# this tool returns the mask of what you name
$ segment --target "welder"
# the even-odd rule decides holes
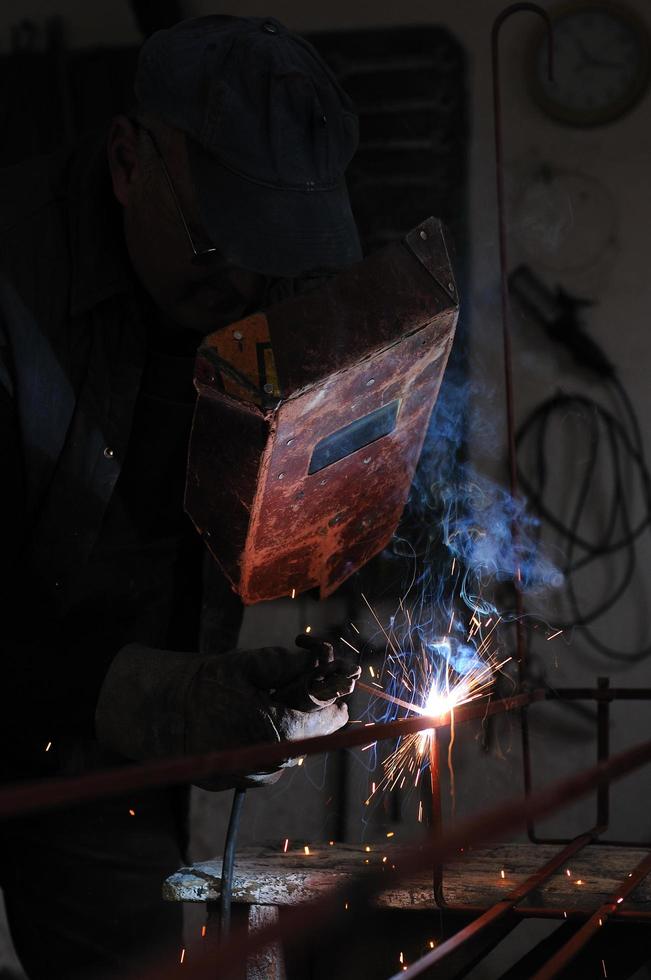
[[[196,349],[201,337],[362,258],[343,173],[357,146],[357,122],[349,100],[312,47],[272,19],[213,16],[187,21],[150,37],[140,52],[132,111],[113,120],[109,134],[3,173],[0,206],[0,407],[2,559],[7,579],[2,594],[2,778],[6,780],[78,773],[135,760],[334,732],[348,720],[344,695],[354,687],[356,672],[334,665],[328,697],[297,704],[290,695],[313,672],[320,653],[288,649],[236,650],[242,607],[183,510],[186,457],[195,396],[192,380]],[[162,878],[179,866],[187,793],[155,791],[15,821],[0,828],[0,878],[14,942],[29,978],[119,976],[143,957],[168,945],[171,964],[180,946],[178,911],[160,900]],[[278,772],[249,773],[248,785],[276,780]],[[212,789],[235,784],[227,777],[211,782]]]

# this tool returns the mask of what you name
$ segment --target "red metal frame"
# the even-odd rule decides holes
[[[437,732],[450,726],[450,715],[435,721],[421,717],[370,726],[358,726],[333,735],[290,743],[257,746],[198,757],[162,761],[69,779],[48,780],[0,790],[0,816],[8,816],[118,794],[128,789],[168,785],[200,778],[208,773],[243,771],[279,763],[284,757],[316,754],[336,748],[351,747],[427,729]],[[586,922],[552,958],[539,976],[554,977],[585,945],[606,920],[651,923],[651,913],[621,908],[622,902],[651,870],[651,857],[647,857],[620,885],[606,903],[590,913],[551,908],[522,908],[518,905],[572,855],[599,839],[606,828],[603,824],[564,844],[557,854],[520,885],[489,909],[447,906],[443,901],[442,909],[480,914],[476,920],[399,975],[416,976],[437,965],[437,976],[453,976],[458,957],[477,957],[477,949],[490,948],[523,917],[562,918]],[[523,825],[550,814],[590,792],[597,791],[598,812],[603,816],[608,804],[607,791],[611,780],[624,776],[651,761],[651,741],[609,758],[603,728],[608,723],[605,711],[598,712],[598,761],[594,767],[506,805],[502,805],[444,831],[439,809],[436,834],[427,847],[401,849],[395,875],[400,878],[420,868],[428,855],[437,872],[435,898],[443,899],[443,863],[461,850],[498,839]],[[287,909],[279,924],[249,937],[236,930],[219,955],[221,975],[226,976],[229,963],[240,962],[247,953],[281,939],[294,941],[343,917],[344,899],[338,889],[325,899],[294,909]],[[542,700],[591,699],[607,707],[612,700],[651,699],[651,690],[609,689],[603,679],[596,688],[571,688],[549,692],[536,691],[507,699],[475,703],[455,710],[454,722],[457,727],[468,721],[520,709]],[[372,870],[346,886],[346,897],[362,911],[377,893],[386,888],[386,877]],[[186,969],[186,976],[205,977],[216,965],[203,957]],[[140,980],[171,974],[168,964],[155,963],[150,973],[139,971]],[[435,797],[441,793],[436,768],[432,772]]]

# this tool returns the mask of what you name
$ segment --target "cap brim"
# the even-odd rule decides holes
[[[224,167],[216,158],[188,139],[190,166],[205,229],[211,241],[231,264],[273,277],[294,277],[311,270],[336,270],[348,267],[363,257],[344,179],[333,189],[308,191],[273,188],[246,179]]]

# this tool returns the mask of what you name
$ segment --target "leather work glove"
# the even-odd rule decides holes
[[[335,659],[331,645],[306,636],[297,638],[303,649],[291,651],[278,647],[234,651],[218,655],[191,654],[153,649],[133,643],[123,648],[113,661],[101,689],[96,712],[96,732],[100,743],[129,758],[139,760],[187,754],[197,754],[265,742],[291,741],[335,732],[348,721],[348,706],[337,699],[351,693],[361,669]],[[215,789],[275,782],[284,767],[296,764],[297,760],[287,760],[280,769],[245,775],[218,774],[197,784],[204,788]]]

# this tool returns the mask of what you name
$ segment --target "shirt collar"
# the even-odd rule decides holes
[[[118,293],[131,291],[132,275],[124,241],[120,206],[113,195],[104,137],[95,136],[82,144],[74,155],[69,177],[69,206],[72,270],[70,304],[70,311],[73,316],[82,314]]]

